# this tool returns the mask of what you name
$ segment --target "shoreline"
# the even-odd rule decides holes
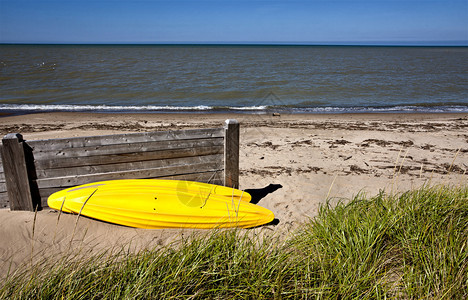
[[[210,109],[202,110],[162,110],[158,111],[144,110],[138,111],[140,110],[98,110],[94,111],[88,110],[23,110],[0,110],[0,119],[4,117],[25,116],[39,114],[85,114],[124,115],[195,115],[193,116],[202,115],[241,115],[270,115],[275,114],[297,116],[317,116],[324,115],[328,116],[339,115],[468,115],[468,110],[462,111],[417,111],[403,110],[399,111],[395,110],[381,111],[363,111],[359,110],[355,111],[302,111],[294,112],[280,108],[276,109],[272,108],[271,109],[257,110],[242,109],[222,110]]]
[[[413,111],[393,111],[371,112],[297,112],[279,111],[272,109],[265,111],[252,111],[248,110],[228,111],[204,110],[194,111],[185,111],[181,110],[167,111],[104,111],[106,110],[98,111],[44,111],[40,110],[34,111],[16,111],[0,110],[0,118],[12,116],[20,116],[40,114],[75,114],[104,115],[177,115],[239,115],[271,115],[275,113],[282,115],[295,116],[299,116],[303,115],[308,116],[319,116],[324,115],[326,116],[353,115],[431,115],[435,116],[440,115],[468,115],[468,112],[435,112]]]
[[[468,121],[468,113],[406,113],[402,114],[390,113],[354,113],[332,114],[282,114],[278,115],[270,114],[220,113],[127,113],[123,114],[113,113],[63,112],[39,112],[25,115],[0,116],[0,133],[3,137],[7,133],[20,133],[26,135],[25,139],[34,139],[53,138],[57,136],[64,137],[111,134],[121,132],[136,132],[170,130],[205,128],[222,127],[226,119],[237,119],[241,124],[241,128],[265,127],[272,128],[291,128],[314,129],[329,127],[337,129],[360,130],[374,130],[387,131],[404,130],[421,131],[418,126],[425,127],[427,132],[430,126],[436,125],[433,130],[464,126],[462,122]],[[390,126],[384,122],[391,122]]]
[[[421,118],[425,119],[429,118],[464,117],[468,117],[468,112],[361,112],[311,113],[307,112],[301,113],[261,112],[263,113],[239,112],[209,112],[205,111],[193,112],[112,112],[104,111],[100,112],[74,111],[38,111],[34,112],[25,112],[20,114],[7,112],[0,112],[0,126],[6,118],[19,118],[29,116],[38,116],[42,115],[59,116],[67,117],[71,116],[90,117],[92,116],[101,118],[105,116],[112,117],[119,116],[123,117],[127,116],[131,118],[142,117],[147,117],[150,119],[157,117],[164,117],[162,118],[173,117],[175,119],[200,116],[207,117],[209,116],[215,119],[230,118],[236,117],[240,118],[261,117],[277,117],[276,119],[286,118],[291,119],[318,118],[318,119],[338,117],[359,117],[365,119],[375,118],[384,119],[391,119]]]
[[[243,114],[104,114],[98,113],[54,112],[0,117],[0,130],[2,135],[15,132],[22,134],[25,140],[45,139],[151,131],[214,127],[222,127],[227,118],[236,118],[240,123],[240,189],[263,189],[270,186],[270,192],[257,204],[271,210],[280,223],[252,229],[253,233],[291,235],[304,222],[317,215],[317,208],[328,201],[344,201],[362,193],[372,197],[383,190],[388,193],[398,193],[428,184],[462,185],[468,183],[468,114],[306,114],[283,114],[279,116]],[[78,224],[76,216],[63,214],[58,221],[56,212],[46,209],[37,213],[37,219],[32,212],[12,212],[7,209],[0,209],[0,239],[4,241],[0,247],[1,258],[0,269],[4,275],[10,267],[13,271],[30,258],[37,262],[46,256],[62,254],[67,251],[83,250],[85,254],[108,249],[113,249],[132,244],[132,253],[148,247],[167,245],[183,236],[191,235],[194,231],[172,229],[164,230],[149,230],[124,227],[80,217]]]

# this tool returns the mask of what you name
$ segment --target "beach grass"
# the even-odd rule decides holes
[[[182,238],[176,243],[166,247],[142,251],[134,255],[123,250],[112,254],[106,253],[78,258],[66,256],[54,261],[47,260],[28,269],[18,271],[8,277],[0,286],[0,297],[4,299],[123,299],[127,298],[146,299],[354,299],[467,299],[468,292],[468,186],[427,186],[393,196],[382,191],[372,198],[361,194],[348,201],[341,201],[332,205],[330,201],[320,207],[318,216],[303,224],[298,231],[288,237],[260,234],[258,230],[214,230],[203,234]]]

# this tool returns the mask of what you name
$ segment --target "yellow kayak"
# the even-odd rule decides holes
[[[65,189],[55,193],[48,198],[48,206],[55,209],[60,210],[60,206],[63,212],[72,213],[62,206],[63,198],[64,197],[70,197],[70,192],[74,192],[83,189],[100,187],[105,185],[107,187],[116,186],[122,189],[128,188],[135,189],[141,188],[145,189],[162,190],[174,190],[183,191],[189,193],[198,193],[205,196],[213,194],[235,199],[235,201],[240,200],[246,202],[251,202],[251,195],[248,193],[240,190],[218,185],[196,182],[191,181],[173,180],[147,179],[125,179],[121,180],[116,180],[96,182]]]
[[[121,180],[97,182],[66,189],[52,194],[48,200],[49,207],[66,212],[79,214],[104,221],[117,224],[140,228],[213,228],[236,227],[246,228],[258,226],[271,222],[274,218],[274,214],[267,209],[250,203],[251,197],[248,193],[235,189],[209,184],[185,181],[171,180],[141,179],[143,180]]]

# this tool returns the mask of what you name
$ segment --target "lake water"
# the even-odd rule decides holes
[[[231,111],[257,113],[273,111],[326,113],[338,112],[468,112],[468,47],[392,47],[324,46],[181,45],[0,45],[0,112],[63,111],[129,112],[172,111],[220,112]]]

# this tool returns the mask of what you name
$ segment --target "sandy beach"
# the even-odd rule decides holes
[[[25,140],[45,139],[112,134],[116,133],[221,127],[226,119],[235,118],[241,123],[240,168],[240,188],[254,193],[261,189],[270,191],[258,204],[273,211],[280,223],[250,230],[256,233],[292,234],[301,224],[317,214],[317,208],[329,198],[333,201],[350,198],[360,193],[372,196],[384,190],[388,193],[395,193],[418,187],[426,183],[459,185],[468,183],[468,114],[340,114],[326,115],[316,114],[274,115],[238,114],[117,114],[67,113],[38,113],[18,116],[4,116],[0,118],[0,130],[2,135],[15,132],[21,133]],[[194,232],[190,230],[149,230],[129,228],[64,214],[60,216],[57,212],[45,209],[36,214],[29,212],[11,212],[7,209],[0,209],[0,273],[4,276],[22,265],[37,262],[46,257],[61,255],[68,252],[86,255],[106,250],[118,251],[124,248],[129,251],[166,245]]]

